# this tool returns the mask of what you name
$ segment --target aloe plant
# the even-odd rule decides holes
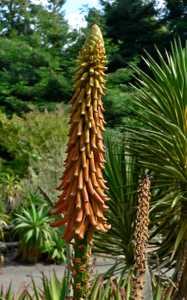
[[[86,299],[88,291],[89,267],[89,258],[91,254],[91,247],[93,232],[96,230],[106,232],[109,228],[104,215],[107,208],[106,202],[108,198],[106,194],[106,187],[103,175],[104,161],[105,163],[104,155],[105,151],[103,141],[104,122],[102,97],[105,89],[104,85],[105,57],[105,52],[104,43],[100,29],[96,24],[91,27],[90,33],[80,53],[78,60],[78,65],[73,96],[71,101],[72,105],[71,113],[69,138],[67,150],[67,157],[65,163],[65,169],[59,189],[63,191],[53,210],[56,214],[63,214],[64,218],[55,222],[52,226],[61,226],[65,224],[64,240],[69,241],[74,240],[74,249],[73,270],[72,274],[74,278],[74,299]]]
[[[68,281],[66,277],[59,279],[54,271],[49,278],[42,274],[41,279],[42,286],[38,287],[38,280],[36,281],[32,278],[32,291],[25,288],[17,293],[13,293],[10,283],[8,289],[3,289],[1,286],[0,293],[0,299],[7,300],[46,300],[73,300],[72,296],[67,297]],[[87,300],[132,300],[133,280],[132,276],[122,277],[117,277],[119,278],[112,277],[106,280],[100,275],[94,278],[91,283],[90,289],[88,295]],[[154,281],[153,286],[153,299],[145,299],[148,300],[172,300],[171,295],[173,290],[172,285],[167,287],[158,283],[158,281]]]
[[[51,237],[47,242],[46,240],[42,246],[41,245],[41,250],[42,254],[47,254],[48,260],[51,261],[52,261],[58,264],[64,263],[66,261],[65,248],[65,241],[61,238],[61,234],[59,231],[55,231],[51,233]]]
[[[45,205],[39,208],[32,204],[29,209],[23,208],[20,213],[15,215],[14,223],[15,227],[14,232],[18,235],[20,242],[20,251],[24,260],[37,261],[41,254],[41,250],[44,244],[52,241],[51,236],[52,238],[52,230],[50,226],[51,219],[48,215]]]

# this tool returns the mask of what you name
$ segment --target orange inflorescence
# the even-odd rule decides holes
[[[104,95],[104,81],[105,61],[106,63],[104,44],[101,32],[97,25],[92,25],[91,32],[79,56],[78,61],[78,69],[76,75],[74,94],[71,101],[72,105],[70,124],[69,140],[67,150],[67,158],[65,162],[65,169],[59,189],[63,191],[53,211],[55,213],[64,215],[63,219],[53,224],[55,226],[66,225],[64,236],[65,240],[70,241],[75,235],[82,239],[85,233],[90,225],[94,228],[101,231],[107,231],[109,227],[106,222],[104,215],[105,210],[107,209],[106,202],[108,198],[105,192],[107,188],[103,176],[103,170],[105,161],[104,156],[105,150],[103,142],[103,137],[104,125],[102,96]]]

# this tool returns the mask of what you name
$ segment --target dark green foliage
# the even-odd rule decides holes
[[[51,3],[51,10],[48,10],[40,5],[31,4],[29,1],[19,1],[13,0],[9,2],[0,4],[1,11],[0,18],[2,30],[0,32],[0,107],[8,113],[14,112],[19,113],[29,111],[29,107],[28,102],[35,101],[54,101],[66,101],[70,98],[72,86],[71,88],[70,72],[64,69],[64,61],[72,59],[66,56],[64,46],[71,41],[71,34],[68,33],[68,26],[61,13],[58,11],[62,4],[62,2]]]
[[[29,163],[29,155],[30,147],[29,142],[25,139],[23,137],[20,131],[19,124],[8,119],[5,115],[1,113],[0,116],[0,128],[1,132],[0,139],[0,164],[1,174],[5,172],[6,173],[15,174],[13,175],[23,176],[25,173],[28,167]]]
[[[52,55],[44,49],[34,48],[24,41],[15,39],[0,38],[0,75],[1,79],[0,84],[0,103],[1,107],[5,106],[5,110],[9,113],[14,112],[20,113],[29,109],[28,102],[33,101],[63,101],[67,99],[70,92],[70,88],[68,82],[63,74],[58,57],[52,57]]]
[[[29,16],[29,10],[31,7],[31,2],[27,0],[21,0],[23,1],[17,0],[4,0],[6,1],[1,1],[0,5],[0,9],[1,15],[0,13],[1,28],[0,26],[1,31],[1,35],[6,35],[4,36],[13,35],[19,35],[30,34],[32,30],[31,31],[30,24],[31,24]]]
[[[53,10],[52,11],[57,13],[59,12],[62,12],[62,8],[66,1],[67,0],[48,0],[48,6],[49,10]]]
[[[119,69],[113,73],[109,73],[107,76],[107,88],[106,95],[104,99],[105,111],[105,117],[108,127],[124,130],[124,125],[130,122],[132,123],[134,121],[134,117],[135,113],[133,107],[132,101],[136,94],[133,88],[129,85],[129,81],[131,80],[133,75],[133,71],[129,68],[122,68],[124,69]]]
[[[186,0],[166,0],[166,6],[165,17],[166,21],[168,24],[171,34],[175,35],[176,36],[180,36],[180,37],[183,43],[186,40],[187,36],[187,4]]]
[[[138,55],[142,54],[144,48],[152,52],[153,48],[153,44],[158,43],[162,35],[161,32],[162,27],[157,18],[157,13],[154,6],[154,1],[130,0],[116,0],[111,2],[107,1],[100,1],[103,5],[105,14],[106,30],[106,34],[114,43],[114,44],[118,45],[119,49],[112,58],[110,65],[110,70],[114,71],[119,68],[126,66],[128,62],[134,59]]]
[[[67,41],[67,35],[68,27],[67,23],[64,19],[63,14],[61,13],[63,1],[56,1],[52,1],[49,4],[49,10],[45,7],[41,5],[34,4],[29,0],[21,0],[23,1],[15,0],[1,2],[0,7],[1,15],[0,13],[1,28],[0,35],[12,38],[18,37],[28,41],[28,43],[33,46],[39,45],[46,49],[48,48],[52,51],[61,51],[63,47]]]

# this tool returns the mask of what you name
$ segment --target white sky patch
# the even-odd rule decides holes
[[[94,7],[98,7],[99,3],[99,1],[97,0],[91,0],[93,1],[88,1],[86,2],[91,2],[91,5],[88,6]]]
[[[46,0],[33,0],[31,1],[35,4],[40,4],[45,5],[49,2]]]
[[[156,3],[157,8],[163,8],[164,6],[164,2],[166,1],[162,0],[157,0]]]
[[[78,29],[82,27],[86,27],[87,24],[84,17],[85,13],[84,11],[86,6],[90,8],[94,7],[98,9],[101,8],[100,3],[99,5],[99,0],[66,0],[66,1],[64,6],[65,16],[69,24],[72,29]]]
[[[65,15],[66,18],[68,22],[70,27],[73,29],[80,29],[82,27],[86,27],[87,23],[83,14],[80,13],[75,11],[75,12],[70,13]]]

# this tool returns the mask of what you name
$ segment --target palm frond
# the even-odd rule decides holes
[[[129,150],[137,159],[140,166],[149,169],[153,176],[152,182],[153,192],[153,201],[151,211],[151,217],[154,218],[155,225],[151,235],[158,233],[161,238],[158,238],[156,242],[160,247],[158,253],[162,254],[163,261],[167,257],[174,258],[183,240],[184,234],[186,231],[186,221],[182,220],[182,208],[187,205],[187,199],[186,195],[187,189],[187,93],[187,46],[182,48],[180,41],[174,41],[171,47],[171,54],[166,51],[164,55],[157,50],[159,62],[153,59],[148,53],[144,60],[148,69],[147,73],[140,69],[133,66],[137,75],[137,86],[135,87],[138,96],[135,100],[136,114],[140,124],[127,128],[128,132],[127,137],[129,146]],[[174,265],[170,262],[171,267]]]
[[[101,253],[107,253],[117,258],[116,264],[112,267],[111,271],[119,271],[121,270],[126,271],[133,266],[134,261],[133,256],[133,245],[134,225],[136,214],[136,192],[138,184],[139,173],[140,171],[137,166],[135,159],[127,155],[124,143],[125,142],[117,140],[113,137],[109,137],[106,139],[107,157],[106,155],[107,160],[105,170],[105,176],[107,180],[109,188],[109,195],[110,199],[108,203],[110,209],[107,217],[108,221],[111,225],[111,228],[107,234],[98,234],[95,238],[95,251]]]

